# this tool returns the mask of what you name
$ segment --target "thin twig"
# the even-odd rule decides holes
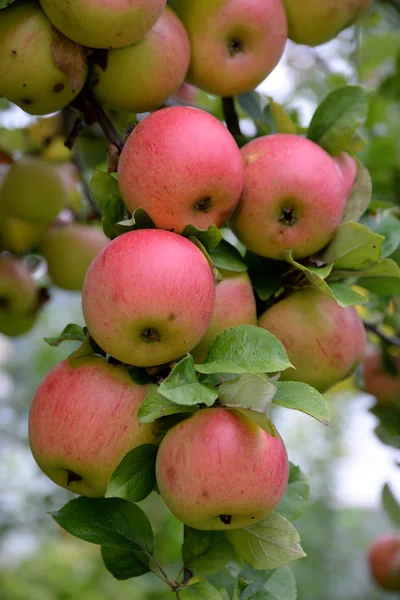
[[[363,321],[365,329],[376,334],[377,335],[388,344],[400,347],[400,338],[396,336],[392,336],[388,334],[381,330],[378,326],[368,322]]]
[[[222,105],[224,117],[228,129],[233,136],[242,135],[241,129],[240,128],[239,119],[236,111],[233,97],[222,97]]]
[[[121,152],[123,147],[123,143],[121,139],[112,122],[102,107],[96,99],[90,90],[86,91],[87,98],[90,104],[96,115],[98,123],[107,139],[111,143]]]
[[[185,564],[183,572],[183,584],[187,584],[189,580],[193,577],[193,573]],[[184,525],[184,540],[187,538],[189,529],[188,529],[187,525]]]

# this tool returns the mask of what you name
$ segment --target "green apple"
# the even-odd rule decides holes
[[[262,519],[274,510],[284,495],[288,481],[288,460],[285,445],[271,422],[267,431],[250,420],[243,412],[221,408],[202,409],[170,430],[161,443],[156,462],[156,474],[158,489],[166,504],[176,517],[191,527],[202,530],[228,530],[246,527]]]
[[[134,383],[125,367],[111,364],[100,356],[86,356],[64,360],[46,375],[36,391],[29,414],[29,440],[33,456],[44,473],[57,484],[81,495],[92,497],[104,496],[109,478],[127,452],[139,445],[158,441],[153,424],[140,425],[137,419],[138,409],[147,392],[146,387]]]
[[[28,269],[23,261],[19,259],[2,255],[0,258],[0,333],[10,336],[18,336],[30,330],[35,322],[37,314],[38,295],[36,285]]]
[[[72,85],[67,75],[58,68],[52,53],[52,25],[36,1],[30,0],[19,0],[1,11],[0,26],[0,94],[19,106],[25,111],[31,114],[40,115],[57,111],[69,104],[79,93],[83,85],[76,87]]]
[[[279,301],[264,313],[259,320],[259,325],[276,336],[284,345],[290,361],[295,366],[282,372],[281,379],[306,383],[323,392],[350,375],[363,360],[366,346],[366,336],[362,321],[353,307],[341,308],[334,299],[313,288],[305,288],[291,294],[284,299]]]

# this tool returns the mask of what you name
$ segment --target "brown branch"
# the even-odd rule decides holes
[[[193,572],[185,565],[183,573],[183,584],[187,584],[189,580],[193,577]],[[187,537],[188,533],[188,528],[185,524],[184,526],[184,539]]]
[[[222,97],[222,105],[224,117],[227,127],[230,132],[233,136],[242,135],[241,129],[240,128],[239,119],[236,111],[233,97]]]
[[[366,330],[376,334],[378,336],[384,341],[389,344],[395,346],[400,347],[400,338],[396,336],[392,336],[388,334],[381,330],[379,326],[364,321],[363,323]]]
[[[105,112],[103,108],[93,95],[90,89],[87,89],[85,93],[86,93],[86,97],[92,108],[97,118],[98,123],[108,141],[112,144],[121,152],[123,147],[123,142],[115,128],[113,123]]]

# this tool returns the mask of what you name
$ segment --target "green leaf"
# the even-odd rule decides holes
[[[370,92],[364,88],[357,86],[345,86],[335,90],[329,94],[318,107],[311,121],[308,131],[307,137],[318,144],[332,155],[336,155],[345,150],[351,145],[354,134],[367,117],[369,102]]]
[[[281,371],[291,366],[283,345],[277,338],[265,330],[256,326],[247,325],[229,328],[219,335],[208,349],[206,360],[203,364],[195,365],[197,371],[204,374],[221,373],[269,373]]]
[[[297,600],[297,591],[295,579],[291,570],[288,566],[284,566],[271,573],[269,572],[266,578],[266,582],[264,584],[260,584],[258,577],[255,577],[252,584],[244,591],[240,597],[240,600]],[[253,592],[255,588],[259,589],[254,593]]]
[[[368,298],[364,295],[357,292],[347,285],[340,283],[333,283],[329,282],[329,287],[335,299],[340,306],[344,308],[354,306],[365,304],[368,302]]]
[[[262,108],[260,95],[255,91],[251,91],[244,94],[237,95],[237,99],[242,110],[247,114],[255,121],[263,121],[263,112]]]
[[[357,285],[364,288],[369,291],[376,294],[381,297],[387,298],[400,295],[400,279],[387,277],[388,278],[373,277],[369,278],[365,277],[358,280]]]
[[[371,267],[382,259],[382,244],[384,237],[372,232],[364,225],[350,221],[341,224],[332,240],[320,258],[328,264],[334,263],[334,269],[341,270],[362,271]]]
[[[182,558],[185,565],[196,575],[211,575],[220,571],[233,557],[233,549],[226,539],[224,533],[219,531],[203,531],[187,528],[187,533],[182,548]]]
[[[151,526],[145,513],[136,505],[119,498],[88,498],[80,497],[69,502],[60,510],[51,514],[54,520],[64,529],[79,539],[95,544],[122,549],[138,551],[144,549],[150,553],[154,552],[154,539]]]
[[[283,499],[277,507],[276,511],[288,520],[292,521],[300,517],[305,511],[309,505],[310,493],[310,488],[307,476],[300,470],[301,469],[290,462],[289,471],[289,479],[287,488]]]
[[[136,230],[141,229],[152,229],[156,228],[155,224],[146,211],[142,208],[139,208],[134,211],[131,218],[123,221],[121,221],[115,224],[115,229],[118,233],[122,234],[127,232]]]
[[[216,588],[206,581],[198,577],[196,577],[191,579],[186,587],[179,591],[179,600],[223,600],[220,594]]]
[[[357,175],[349,197],[347,200],[342,220],[342,222],[353,221],[358,221],[364,213],[371,201],[372,193],[372,182],[370,174],[366,167],[356,158],[355,158],[357,165]]]
[[[187,355],[178,363],[173,368],[169,375],[159,386],[158,393],[177,405],[188,406],[193,406],[205,403],[208,407],[213,405],[218,396],[217,390],[211,385],[199,383],[194,366],[193,356]]]
[[[104,211],[108,198],[113,196],[118,197],[120,196],[118,181],[115,175],[107,173],[96,168],[92,177],[90,184],[91,191],[93,198],[98,205],[101,211]]]
[[[0,0],[0,9],[2,9],[6,7],[16,1],[17,0]]]
[[[122,498],[131,502],[138,502],[146,498],[154,488],[156,482],[155,473],[155,464],[158,447],[150,444],[145,444],[135,448],[129,452],[125,456],[111,476],[105,495],[108,498],[113,497]]]
[[[394,495],[391,489],[388,484],[385,484],[382,490],[382,503],[385,510],[387,514],[393,523],[394,526],[398,528],[400,525],[400,505]]]
[[[162,417],[182,413],[189,413],[194,412],[198,407],[194,407],[179,405],[158,393],[159,385],[150,385],[148,388],[148,392],[141,405],[138,412],[138,419],[139,423],[150,423]]]
[[[57,347],[61,343],[65,341],[77,341],[82,342],[85,340],[86,336],[84,329],[80,326],[76,324],[68,324],[59,336],[52,338],[44,338],[44,341],[51,346]]]
[[[238,250],[233,246],[224,240],[221,240],[217,247],[210,250],[209,254],[215,266],[219,269],[235,272],[243,272],[247,271],[247,266]]]
[[[307,384],[293,381],[277,381],[273,383],[277,390],[276,394],[273,399],[273,403],[288,408],[303,412],[311,416],[325,424],[329,424],[330,420],[330,414],[324,397],[316,390]]]
[[[332,270],[332,265],[328,265],[321,267],[312,267],[303,265],[295,260],[292,255],[292,251],[283,251],[283,256],[286,261],[300,271],[302,271],[311,285],[323,293],[329,296],[333,296],[331,292],[328,285],[325,280],[330,274]]]
[[[249,251],[246,255],[246,261],[248,265],[249,274],[253,287],[261,300],[267,300],[273,296],[281,287],[281,281],[285,274],[290,270],[290,266],[283,261],[276,261],[263,258]]]
[[[103,230],[106,236],[113,239],[122,233],[119,225],[118,224],[123,220],[126,215],[126,209],[121,198],[118,196],[108,196],[103,212],[102,221]]]
[[[254,569],[274,569],[284,565],[292,561],[306,556],[301,547],[299,536],[295,528],[283,517],[276,513],[272,513],[262,521],[246,528],[235,530],[225,532],[226,537],[240,556]]]
[[[389,258],[387,258],[373,266],[372,268],[362,272],[357,273],[357,276],[370,277],[377,277],[400,278],[400,268],[398,264]]]
[[[221,405],[232,408],[242,408],[266,414],[269,406],[276,393],[276,387],[264,376],[252,373],[245,373],[238,378],[224,383],[219,388],[219,400]]]
[[[197,228],[193,225],[187,225],[183,231],[181,235],[189,238],[193,236],[197,238],[206,249],[208,251],[214,248],[219,244],[222,239],[222,234],[218,228],[214,225],[210,225],[206,230]]]
[[[282,133],[297,134],[298,130],[297,126],[286,111],[280,104],[276,102],[270,97],[268,97],[271,114],[274,121],[276,130],[278,133]]]
[[[150,570],[149,564],[150,560],[147,555],[139,551],[116,548],[112,547],[102,546],[101,551],[103,562],[108,571],[118,580],[124,580],[140,576],[149,572]]]
[[[219,590],[219,594],[221,595],[222,600],[231,600],[230,596],[228,592],[225,588],[223,588]]]
[[[365,225],[373,232],[384,236],[385,238],[382,245],[382,254],[383,258],[389,257],[390,255],[394,253],[399,246],[400,242],[400,220],[391,214],[382,214],[382,213],[374,217],[370,216],[363,218],[363,224]]]

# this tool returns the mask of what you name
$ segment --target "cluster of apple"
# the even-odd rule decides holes
[[[92,66],[88,81],[98,99],[104,106],[130,112],[143,112],[157,109],[178,89],[185,79],[208,92],[223,96],[241,94],[253,89],[267,77],[279,62],[288,38],[300,43],[314,45],[326,42],[359,19],[371,5],[371,0],[328,0],[321,2],[298,0],[236,0],[229,2],[202,0],[173,0],[166,7],[166,0],[137,0],[128,3],[124,0],[108,3],[94,3],[89,0],[70,0],[67,11],[60,0],[20,0],[0,12],[0,93],[29,113],[46,114],[63,108],[75,98],[84,86],[88,73],[88,55]],[[107,50],[106,54],[95,53],[93,49]]]
[[[0,245],[2,253],[0,260],[1,303],[0,312],[0,332],[12,336],[20,335],[31,329],[35,322],[45,297],[36,283],[23,257],[27,253],[35,251],[41,254],[47,262],[48,274],[55,285],[68,290],[81,290],[88,266],[96,255],[107,244],[108,239],[100,229],[73,221],[73,211],[65,211],[65,219],[62,218],[63,210],[70,208],[76,200],[75,173],[71,162],[60,165],[51,164],[42,158],[25,156],[14,162],[0,174]]]

